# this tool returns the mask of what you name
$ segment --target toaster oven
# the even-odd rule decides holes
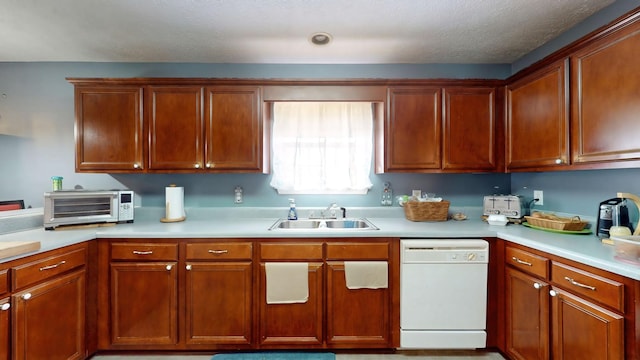
[[[46,230],[51,230],[59,226],[70,225],[108,223],[134,222],[134,192],[130,190],[63,190],[61,191],[46,192],[44,195],[44,226]]]

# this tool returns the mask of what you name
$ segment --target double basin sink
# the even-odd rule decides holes
[[[296,220],[280,219],[273,224],[268,230],[324,230],[328,229],[351,230],[378,230],[378,228],[366,219],[362,218],[346,218],[342,219],[298,219]]]

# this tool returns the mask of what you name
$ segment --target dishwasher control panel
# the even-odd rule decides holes
[[[401,242],[401,263],[488,263],[488,244],[485,240],[479,239],[403,239]]]

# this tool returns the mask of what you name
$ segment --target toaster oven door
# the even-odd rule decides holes
[[[60,225],[83,224],[114,222],[118,222],[118,192],[57,192],[45,194],[45,207],[44,211],[45,217],[44,222],[45,228],[53,228]]]

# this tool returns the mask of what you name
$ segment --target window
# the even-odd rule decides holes
[[[365,194],[372,185],[369,177],[371,169],[373,141],[373,104],[366,102],[275,102],[273,107],[272,157],[273,176],[270,184],[282,194]]]

